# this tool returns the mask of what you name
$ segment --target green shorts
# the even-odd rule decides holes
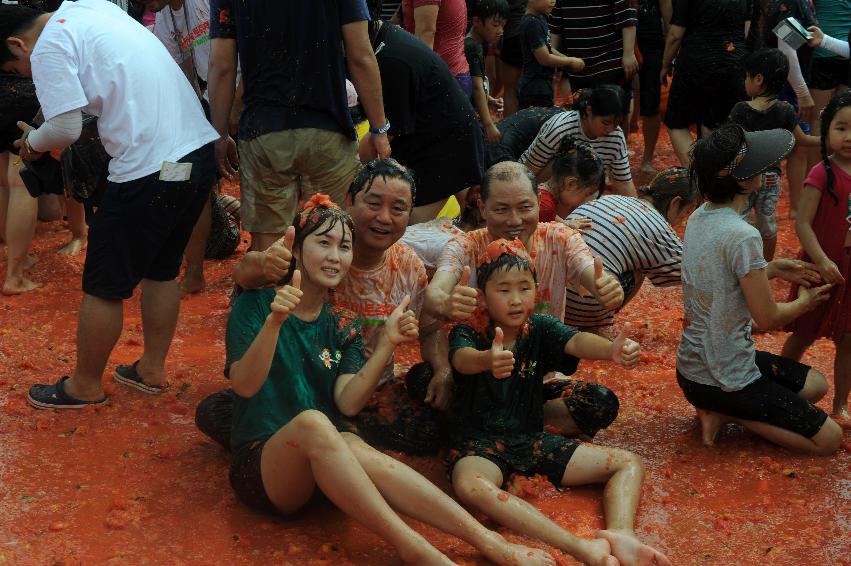
[[[346,192],[360,167],[357,142],[337,132],[314,128],[275,131],[249,140],[239,140],[241,196],[241,218],[244,229],[253,233],[283,234],[292,223],[299,203],[316,193],[326,194],[336,203],[342,206]]]

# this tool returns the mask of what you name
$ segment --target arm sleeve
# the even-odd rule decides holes
[[[548,31],[546,22],[539,18],[533,18],[525,21],[521,28],[521,38],[530,52],[540,47],[547,45],[547,35]]]
[[[477,332],[471,327],[466,325],[460,324],[453,327],[449,334],[449,359],[451,363],[454,356],[455,352],[463,348],[482,349],[477,346]],[[456,376],[459,374],[456,371]]]
[[[232,14],[232,10],[233,0],[210,0],[210,30],[209,35],[210,39],[220,38],[227,39],[237,39],[237,34],[236,23]]]
[[[528,166],[533,166],[542,170],[550,162],[555,154],[560,138],[556,131],[561,121],[561,115],[559,113],[545,123],[529,147],[520,158],[520,162]]]
[[[27,137],[33,150],[42,152],[57,149],[63,149],[76,141],[80,136],[82,128],[82,113],[80,109],[76,109],[58,115],[48,120]]]
[[[563,248],[560,253],[565,254],[567,270],[565,276],[567,282],[577,288],[581,286],[580,278],[582,274],[589,266],[593,266],[594,262],[593,255],[590,249],[580,233],[563,224],[559,224],[559,228],[553,233],[556,242],[563,242]]]
[[[338,375],[351,374],[356,374],[363,366],[365,362],[365,354],[361,328],[360,324],[354,320],[344,322],[340,331],[342,353],[338,368]]]
[[[846,59],[851,58],[851,48],[847,41],[840,40],[827,35],[824,35],[820,46],[825,49]]]
[[[541,351],[551,354],[541,361],[546,363],[546,367],[540,368],[541,375],[552,371],[558,371],[566,375],[572,375],[577,370],[579,359],[564,352],[565,346],[579,332],[574,328],[567,325],[550,315],[534,315],[532,320],[535,327],[535,331],[540,333],[542,345]]]
[[[681,270],[683,247],[682,242],[674,231],[669,226],[668,229],[657,234],[654,243],[653,265],[649,266],[644,272],[653,285],[662,287],[679,285],[681,281]]]
[[[609,160],[605,163],[607,171],[611,176],[613,180],[620,182],[630,182],[633,180],[629,158],[629,150],[622,130],[619,127],[614,133],[618,138],[618,156],[613,159]]]
[[[761,236],[757,233],[750,233],[746,235],[739,233],[727,241],[730,247],[728,254],[724,254],[729,258],[729,267],[738,279],[742,278],[753,271],[766,268],[767,264],[763,256],[763,245]],[[755,232],[754,228],[748,232]]]
[[[40,47],[36,55],[31,56],[32,74],[38,99],[41,105],[45,121],[49,120],[58,115],[72,110],[83,108],[88,105],[88,100],[79,79],[77,55],[73,49],[73,40],[62,41],[62,37],[57,38],[55,33],[46,38],[43,31]]]
[[[637,26],[637,10],[629,5],[631,4],[626,0],[615,0],[612,4],[612,8],[614,17],[615,27],[620,30],[626,27],[633,27]]]
[[[691,0],[672,0],[672,15],[670,24],[688,28],[689,26],[689,7]]]
[[[826,187],[827,181],[827,176],[824,164],[821,160],[811,169],[804,182],[805,185],[809,185],[823,192]]]
[[[365,0],[344,0],[339,3],[340,9],[340,25],[344,25],[355,22],[362,21],[366,21],[370,20],[368,7]]]
[[[436,272],[451,272],[456,278],[460,279],[464,266],[471,266],[471,272],[470,286],[475,287],[476,272],[474,262],[473,245],[469,234],[460,235],[450,240],[441,253],[437,263]]]
[[[469,66],[471,77],[484,77],[484,69],[482,68],[481,47],[473,40],[468,37],[465,41],[464,46],[465,56]]]
[[[234,303],[227,325],[225,338],[226,346],[226,358],[224,372],[225,376],[229,376],[229,371],[232,364],[240,360],[251,345],[261,329],[270,310],[262,308],[263,297],[269,296],[271,301],[271,296],[268,292],[258,291],[246,291],[240,295]]]
[[[786,56],[789,62],[789,72],[787,78],[790,85],[798,98],[806,97],[810,96],[809,90],[804,79],[798,58],[797,52],[783,40],[778,40],[778,47]]]

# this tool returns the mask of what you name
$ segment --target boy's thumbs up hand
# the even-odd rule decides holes
[[[491,369],[495,378],[500,379],[504,379],[511,376],[515,363],[513,352],[504,349],[503,341],[504,337],[503,330],[499,327],[495,327],[495,334],[491,349]]]
[[[639,344],[627,337],[631,327],[630,323],[626,323],[621,331],[612,343],[612,360],[617,363],[628,369],[636,366],[640,360],[641,353]]]
[[[478,305],[477,290],[468,286],[471,276],[471,270],[469,266],[464,266],[459,282],[455,286],[450,297],[450,306],[449,317],[454,320],[459,321],[465,320],[471,317],[475,311]]]

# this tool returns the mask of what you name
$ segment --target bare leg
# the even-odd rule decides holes
[[[8,174],[9,162],[11,154],[8,152],[0,152],[0,239],[6,244],[6,224],[9,202],[9,189]]]
[[[70,256],[76,256],[87,247],[88,226],[85,221],[85,209],[83,204],[72,198],[66,198],[66,204],[69,228],[73,238],[57,252],[60,254]]]
[[[673,148],[680,162],[683,167],[690,167],[690,161],[689,152],[694,141],[689,130],[687,129],[670,129],[669,132]]]
[[[372,448],[355,435],[343,434],[345,439],[357,459],[389,504],[400,513],[432,525],[469,543],[478,549],[490,560],[501,565],[554,565],[555,561],[547,553],[540,550],[508,543],[502,536],[484,527],[452,499],[428,480],[406,465]]]
[[[452,563],[426,541],[421,535],[412,529],[390,508],[357,460],[345,441],[325,415],[317,411],[309,410],[301,413],[271,437],[264,446],[261,458],[261,473],[265,490],[273,504],[284,513],[294,512],[304,506],[310,498],[316,486],[345,513],[357,520],[386,540],[397,549],[403,561],[413,564],[445,565]]]
[[[179,312],[180,300],[180,290],[175,280],[160,282],[144,279],[141,285],[142,290],[141,305],[144,339],[144,352],[137,365],[137,372],[144,378],[144,382],[149,385],[162,386],[166,385],[165,361],[175,332]]]
[[[851,389],[851,333],[845,333],[836,345],[836,355],[834,365],[835,392],[832,411],[834,417],[840,420],[843,426],[851,426],[851,414],[849,414],[848,403],[849,392]]]
[[[77,355],[76,368],[71,378],[64,383],[64,390],[72,397],[82,400],[97,400],[103,397],[103,375],[109,356],[117,341],[122,329],[123,319],[123,301],[103,299],[84,293],[79,315],[77,334]]]
[[[563,486],[574,486],[605,482],[603,501],[607,529],[597,533],[599,537],[609,542],[612,554],[624,565],[645,565],[656,564],[670,566],[670,561],[660,552],[640,542],[634,533],[634,521],[639,502],[644,474],[644,468],[640,458],[631,452],[588,444],[582,444],[576,451],[566,469],[562,481]]]
[[[658,113],[654,116],[643,116],[641,120],[644,144],[643,156],[641,168],[641,172],[649,174],[655,174],[656,170],[653,166],[652,161],[654,154],[660,131],[661,121],[661,116]]]
[[[794,333],[789,335],[782,348],[781,355],[783,357],[795,360],[800,361],[803,355],[812,344],[814,340],[803,336],[797,333]]]
[[[8,177],[8,205],[6,216],[4,239],[7,244],[7,265],[5,282],[2,288],[2,293],[8,295],[17,294],[33,290],[39,286],[25,276],[24,271],[27,267],[29,247],[35,231],[38,206],[38,201],[27,192],[19,173],[20,165],[15,165],[16,159],[8,159],[7,169],[3,173]]]
[[[543,407],[544,411],[544,420],[545,424],[555,427],[562,435],[570,437],[578,437],[581,433],[574,420],[567,409],[567,407],[562,399],[553,399],[546,402]]]
[[[797,207],[802,193],[804,180],[806,175],[807,159],[805,147],[796,145],[792,152],[787,159],[787,171],[789,183],[789,195],[790,201],[789,218],[796,218],[797,214]]]
[[[484,513],[494,520],[519,533],[535,538],[562,550],[570,554],[585,564],[596,566],[618,566],[617,558],[612,557],[609,543],[601,539],[589,540],[575,536],[552,521],[531,504],[500,489],[504,479],[500,470],[494,463],[475,455],[462,458],[456,463],[452,475],[452,484],[457,496],[466,506],[474,508]]]
[[[182,295],[196,293],[202,291],[206,285],[203,269],[203,265],[207,243],[210,236],[212,221],[212,208],[210,200],[208,199],[194,227],[184,252],[185,263],[186,267],[183,278],[179,284]]]
[[[443,199],[443,200],[427,205],[419,206],[412,209],[409,220],[409,225],[427,222],[437,217],[437,215],[445,205],[448,199]]]
[[[519,104],[517,90],[522,69],[508,64],[499,59],[498,66],[504,89],[503,95],[504,103],[504,117],[507,117],[518,111]]]
[[[62,220],[64,213],[64,197],[56,194],[43,194],[38,197],[38,206],[37,221],[50,222]]]

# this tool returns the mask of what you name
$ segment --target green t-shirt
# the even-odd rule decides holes
[[[350,426],[335,404],[333,392],[337,377],[342,374],[357,373],[364,364],[364,354],[359,325],[348,317],[334,311],[326,302],[316,320],[308,323],[290,315],[282,325],[268,376],[260,390],[252,397],[247,399],[236,396],[231,437],[231,446],[235,452],[254,441],[267,439],[300,413],[309,409],[316,409],[327,415],[339,430],[351,430]],[[270,305],[275,295],[275,288],[245,291],[235,301],[228,323],[226,335],[227,356],[225,370],[227,375],[232,364],[242,358],[259,332],[271,310]]]
[[[456,386],[454,414],[458,421],[452,435],[456,442],[475,437],[499,436],[504,437],[541,432],[543,428],[543,378],[548,372],[557,371],[569,375],[575,372],[579,359],[564,353],[565,344],[578,332],[550,315],[532,314],[529,323],[529,333],[524,337],[519,337],[514,345],[515,366],[512,375],[505,379],[495,379],[490,371],[472,375],[464,375],[453,370]],[[471,347],[482,352],[491,348],[493,334],[490,329],[485,337],[469,326],[457,325],[452,330],[449,337],[451,360],[458,349]]]

